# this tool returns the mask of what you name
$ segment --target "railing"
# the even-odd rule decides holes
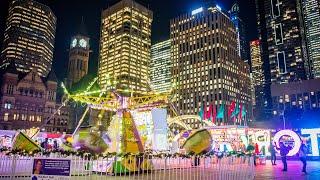
[[[249,180],[254,178],[254,172],[253,157],[243,156],[239,157],[233,156],[219,158],[216,156],[194,156],[184,157],[168,155],[131,155],[119,157],[120,156],[98,157],[63,156],[56,153],[53,153],[48,156],[39,155],[34,158],[47,158],[58,159],[62,158],[67,159],[71,159],[71,179],[81,180],[82,179],[121,179],[130,180],[136,179],[165,180],[176,180],[180,179],[187,180]],[[33,157],[29,157],[17,155],[0,155],[0,179],[30,179],[33,166]],[[120,168],[116,172],[114,166],[118,167],[119,163],[125,160],[135,161],[138,166],[133,166],[130,171]]]

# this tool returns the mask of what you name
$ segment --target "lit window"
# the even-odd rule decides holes
[[[4,116],[4,121],[8,121],[9,117],[9,113],[5,113]]]
[[[11,102],[6,102],[4,106],[5,109],[11,109],[12,107],[12,106]]]

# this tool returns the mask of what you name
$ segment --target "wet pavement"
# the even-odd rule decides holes
[[[276,166],[272,166],[271,162],[269,161],[268,160],[266,165],[260,165],[256,166],[255,177],[256,180],[267,180],[271,179],[284,180],[299,180],[301,179],[320,180],[320,161],[308,161],[307,164],[307,174],[302,173],[302,165],[301,161],[288,161],[288,171],[283,173],[282,169],[283,169],[282,163],[279,159]]]

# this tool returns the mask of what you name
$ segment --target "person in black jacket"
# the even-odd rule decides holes
[[[276,165],[276,153],[275,146],[276,148],[275,144],[270,143],[270,148],[271,158],[270,156],[272,164],[272,165]]]
[[[289,152],[289,148],[286,147],[283,142],[280,142],[279,145],[281,147],[276,147],[279,151],[280,149],[280,154],[283,165],[283,170],[281,171],[287,171],[287,157],[286,157]]]

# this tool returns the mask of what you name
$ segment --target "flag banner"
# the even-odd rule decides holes
[[[239,113],[240,112],[239,105],[240,104],[236,103],[235,107],[232,113],[231,118],[234,117],[236,120],[236,117]]]
[[[200,106],[200,110],[198,114],[199,115],[201,120],[203,120],[204,112],[204,110],[202,104]]]
[[[217,119],[223,119],[224,117],[224,110],[225,112],[224,108],[224,104],[221,104],[219,108],[219,111],[217,115]]]
[[[213,109],[212,116],[212,123],[215,123],[217,117],[217,113],[216,106],[215,107],[212,103],[212,111]]]
[[[209,109],[206,114],[207,114],[206,119],[211,121],[213,116],[213,104],[210,104],[209,107]]]
[[[246,115],[247,114],[245,106],[243,106],[242,109],[241,114],[241,118],[244,118]]]
[[[228,117],[231,117],[232,114],[235,109],[236,104],[234,103],[236,102],[232,101],[228,109]]]

